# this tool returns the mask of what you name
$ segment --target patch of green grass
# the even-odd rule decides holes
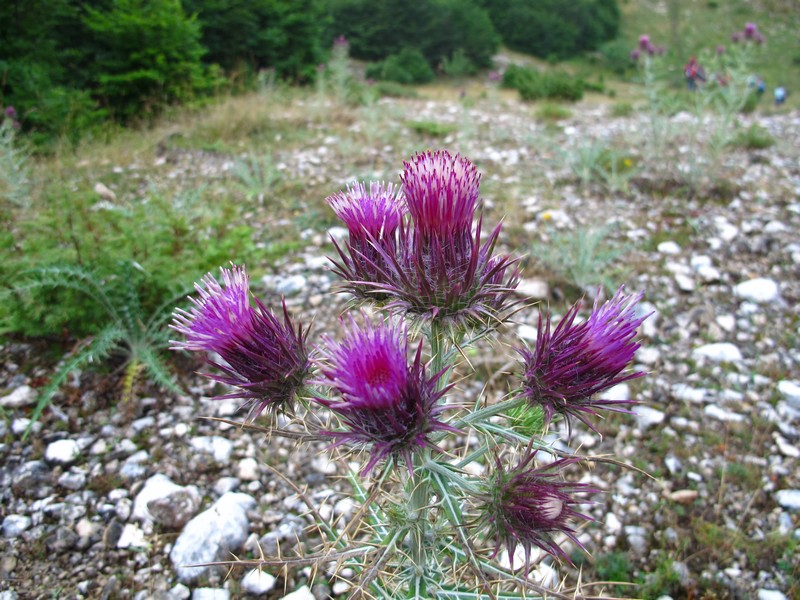
[[[431,121],[411,121],[406,124],[409,129],[416,133],[427,137],[442,138],[454,133],[458,128],[452,124],[447,124]]]
[[[620,283],[616,270],[620,257],[630,250],[628,246],[610,239],[615,228],[613,224],[600,227],[577,227],[575,231],[564,233],[557,231],[551,232],[549,240],[534,243],[531,247],[531,257],[563,280],[583,290],[602,286],[608,291],[616,290]]]
[[[616,102],[612,104],[609,112],[612,117],[620,118],[621,117],[628,117],[634,113],[634,108],[633,104],[629,102],[622,101],[620,102]]]
[[[567,108],[557,104],[551,103],[544,103],[538,107],[536,111],[536,118],[547,121],[557,121],[567,119],[572,116],[572,112]]]
[[[750,150],[757,150],[769,148],[775,144],[775,140],[764,128],[754,124],[748,128],[739,132],[731,143],[732,146]]]

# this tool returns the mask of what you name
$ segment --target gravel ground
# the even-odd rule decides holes
[[[758,124],[776,137],[776,145],[764,150],[729,149],[715,164],[706,163],[696,133],[711,126],[684,113],[671,118],[675,139],[656,160],[647,153],[647,117],[609,118],[606,106],[585,104],[556,126],[535,120],[529,107],[481,99],[468,109],[456,101],[386,100],[377,109],[396,120],[426,120],[456,125],[460,132],[439,140],[397,139],[373,151],[359,167],[337,158],[353,146],[344,133],[322,126],[305,146],[280,153],[278,168],[292,178],[310,177],[336,191],[355,174],[396,172],[409,148],[443,146],[466,153],[482,170],[487,223],[505,215],[502,243],[511,251],[527,251],[532,240],[554,243],[559,233],[613,222],[613,239],[626,244],[622,264],[628,289],[646,291],[646,308],[655,313],[643,324],[637,364],[650,375],[614,392],[641,401],[634,415],[616,415],[600,423],[601,439],[580,428],[554,443],[595,456],[611,455],[652,475],[597,462],[582,478],[602,490],[589,510],[596,520],[579,534],[592,555],[583,564],[582,582],[603,579],[637,581],[640,588],[604,587],[604,594],[780,599],[800,596],[800,466],[800,235],[800,114],[746,117],[742,125]],[[42,361],[43,345],[26,340],[3,343],[0,400],[7,418],[0,421],[1,598],[216,598],[254,596],[286,599],[348,597],[350,573],[321,572],[312,581],[308,568],[265,570],[265,574],[181,566],[253,553],[313,544],[307,505],[267,464],[304,488],[322,517],[349,516],[357,509],[344,475],[361,457],[330,460],[323,441],[306,444],[196,418],[201,415],[236,419],[236,402],[209,400],[218,391],[182,361],[184,395],[174,397],[152,388],[130,405],[116,405],[113,385],[89,371],[74,377],[26,442],[21,439],[39,387],[54,367]],[[332,254],[323,228],[302,231],[308,245],[254,285],[267,306],[277,306],[282,293],[298,319],[315,322],[311,339],[334,326],[347,301],[331,293],[336,283],[324,257]],[[563,155],[586,146],[589,140],[625,147],[638,166],[626,189],[613,192],[573,180]],[[153,154],[158,175],[199,180],[222,177],[234,157],[183,152],[162,160]],[[556,313],[577,293],[530,256],[526,257],[520,296],[550,302]],[[492,401],[508,391],[507,381],[491,376],[514,356],[502,348],[473,363],[475,371],[456,393],[468,400],[482,392]],[[502,334],[530,339],[538,313],[533,309],[519,313]],[[552,580],[576,581],[576,570],[553,563]],[[722,176],[712,185],[706,175],[713,167]],[[269,222],[265,208],[252,219]],[[369,126],[355,119],[349,132]]]

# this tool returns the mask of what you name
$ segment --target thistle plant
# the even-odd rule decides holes
[[[333,269],[357,309],[342,317],[337,333],[321,334],[307,353],[309,331],[293,323],[284,304],[281,319],[252,295],[244,267],[222,269],[221,282],[208,274],[197,287],[199,295],[190,311],[177,310],[172,325],[186,340],[173,342],[173,348],[214,354],[220,374],[208,375],[235,388],[224,397],[242,397],[250,415],[241,426],[303,441],[329,440],[330,452],[346,452],[362,466],[348,475],[359,509],[347,524],[323,519],[307,499],[320,535],[320,545],[299,556],[263,556],[235,563],[269,569],[337,563],[357,574],[351,598],[581,598],[580,589],[545,590],[531,575],[539,561],[549,556],[569,566],[572,552],[584,550],[579,530],[592,520],[583,507],[597,490],[575,480],[574,468],[600,458],[558,451],[543,436],[557,421],[575,419],[593,430],[602,411],[626,411],[631,401],[597,397],[620,382],[644,375],[627,368],[638,346],[634,336],[643,319],[635,311],[642,294],[626,294],[621,288],[609,302],[596,302],[586,316],[579,301],[558,322],[548,310],[539,313],[539,337],[533,348],[512,341],[520,358],[505,399],[466,402],[459,391],[467,349],[483,339],[495,344],[504,330],[497,327],[528,307],[516,306],[512,295],[519,276],[515,258],[497,251],[500,223],[483,236],[479,173],[469,159],[443,151],[416,154],[406,164],[398,186],[375,182],[354,184],[328,198],[329,205],[348,228],[349,238],[337,246]],[[264,411],[265,427],[251,422]]]

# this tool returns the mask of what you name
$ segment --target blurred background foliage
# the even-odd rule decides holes
[[[97,0],[90,4],[76,0],[8,0],[0,4],[0,106],[15,106],[21,126],[38,148],[60,139],[76,144],[84,134],[99,132],[108,121],[125,125],[149,123],[168,106],[201,101],[229,88],[253,88],[264,71],[276,79],[293,83],[312,83],[329,56],[333,40],[343,35],[349,43],[350,57],[376,63],[369,68],[370,77],[402,83],[423,83],[455,68],[464,73],[492,67],[492,58],[501,45],[542,58],[564,58],[595,49],[618,34],[620,19],[618,0],[581,0],[567,3],[554,0],[248,0],[232,3],[225,0]]]

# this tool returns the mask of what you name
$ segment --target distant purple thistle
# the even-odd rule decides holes
[[[742,41],[742,33],[738,31],[731,34],[731,39],[732,43],[736,44]]]
[[[630,53],[630,58],[633,62],[637,62],[640,58],[641,57],[641,53],[639,49],[638,48],[634,48]]]
[[[326,200],[337,216],[348,227],[349,237],[345,252],[334,239],[334,244],[339,254],[341,262],[334,261],[336,271],[347,283],[349,290],[359,297],[368,297],[380,300],[386,296],[377,289],[374,284],[385,283],[385,253],[393,254],[396,246],[396,232],[406,210],[401,194],[396,186],[371,181],[368,191],[365,183],[355,183],[349,186],[346,191],[329,196]]]
[[[344,35],[339,35],[336,39],[335,37],[333,44],[334,48],[346,49],[349,48],[349,42]]]
[[[760,45],[764,43],[765,39],[761,32],[757,30],[753,37],[753,41],[757,44]]]
[[[17,119],[17,112],[14,106],[10,105],[5,108],[4,112],[5,116],[13,120]]]
[[[554,539],[555,535],[563,534],[585,552],[584,546],[578,539],[570,523],[576,519],[592,521],[591,517],[578,512],[572,507],[582,503],[573,495],[577,493],[593,493],[599,491],[585,484],[564,481],[560,476],[562,470],[581,459],[575,458],[563,458],[535,469],[531,464],[536,453],[531,451],[513,467],[505,468],[500,459],[496,458],[496,469],[488,481],[487,490],[480,498],[483,502],[481,521],[495,538],[495,556],[505,545],[513,570],[513,557],[518,544],[525,550],[525,573],[530,569],[530,554],[533,547],[537,547],[571,564],[571,560]]]
[[[224,289],[209,272],[195,287],[200,299],[189,298],[194,305],[188,312],[181,309],[176,310],[170,327],[186,336],[186,341],[171,341],[172,349],[219,354],[224,363],[216,363],[207,358],[207,362],[222,371],[224,375],[205,375],[216,381],[240,389],[218,398],[244,398],[249,409],[249,417],[255,418],[265,409],[276,411],[289,408],[297,393],[303,387],[310,368],[305,343],[307,334],[300,325],[295,332],[284,302],[283,324],[256,298],[254,308],[250,303],[249,277],[244,268],[235,266],[230,269],[221,269]]]
[[[753,39],[758,31],[757,25],[751,22],[747,22],[745,26],[743,32],[745,39]]]
[[[640,35],[638,42],[639,48],[640,50],[647,51],[650,46],[652,46],[650,38],[648,34]]]
[[[421,360],[421,344],[411,365],[407,361],[407,332],[403,326],[383,323],[374,326],[368,321],[360,328],[351,318],[350,327],[345,326],[345,337],[340,343],[326,338],[327,347],[321,348],[319,363],[322,384],[328,385],[341,395],[341,400],[316,399],[319,403],[327,407],[343,421],[346,431],[329,432],[336,440],[335,446],[346,443],[364,444],[370,447],[371,457],[360,474],[367,475],[379,461],[389,456],[404,460],[411,471],[413,453],[424,447],[435,448],[429,440],[429,434],[438,431],[458,431],[436,419],[445,409],[438,401],[452,386],[437,391],[436,386],[446,369],[429,377]]]
[[[582,303],[574,304],[552,332],[549,313],[545,319],[539,314],[538,335],[533,351],[526,348],[517,350],[523,358],[523,380],[521,393],[532,405],[542,405],[546,426],[557,412],[563,414],[570,425],[569,417],[573,416],[595,430],[588,419],[588,415],[596,415],[596,408],[622,412],[627,412],[621,405],[634,403],[627,400],[609,400],[592,398],[597,394],[625,381],[644,376],[643,372],[622,373],[640,346],[634,340],[639,326],[646,317],[635,317],[635,305],[642,297],[641,293],[631,296],[625,296],[621,287],[614,297],[599,307],[596,300],[592,313],[586,321],[579,323],[574,322]]]

